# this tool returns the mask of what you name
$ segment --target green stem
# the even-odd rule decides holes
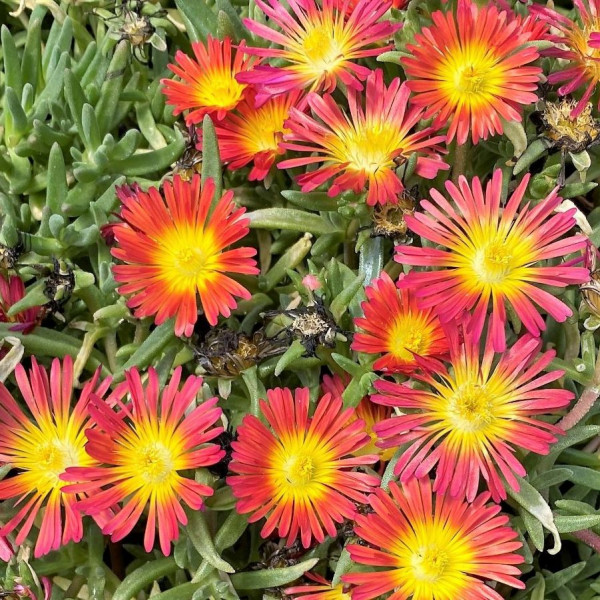
[[[460,175],[466,175],[467,160],[469,151],[469,142],[468,140],[461,144],[456,143],[453,160],[452,171],[452,181],[456,184]]]

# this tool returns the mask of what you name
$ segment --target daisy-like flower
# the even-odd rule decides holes
[[[281,148],[307,153],[303,157],[286,160],[277,165],[281,169],[323,163],[321,167],[299,176],[297,180],[304,192],[309,192],[333,178],[327,194],[334,196],[345,190],[361,193],[368,187],[367,204],[397,203],[404,186],[394,170],[415,153],[426,154],[417,158],[416,172],[423,177],[434,178],[439,170],[450,168],[441,159],[438,153],[444,150],[436,145],[445,141],[444,135],[431,137],[435,130],[430,127],[417,131],[413,130],[422,117],[422,109],[408,109],[409,88],[396,77],[388,87],[384,84],[382,71],[378,69],[368,76],[364,109],[362,95],[352,89],[348,90],[349,116],[344,113],[330,95],[309,94],[307,101],[318,120],[294,108],[290,112],[291,116],[286,125],[291,131]]]
[[[469,321],[466,317],[445,327],[450,346],[450,368],[440,367],[437,374],[426,372],[414,375],[427,385],[424,389],[382,380],[374,383],[378,394],[372,396],[373,401],[402,409],[403,413],[375,426],[382,447],[410,444],[396,465],[395,472],[405,481],[414,476],[423,477],[437,465],[434,490],[474,500],[481,478],[485,481],[495,501],[506,497],[499,471],[513,489],[520,489],[514,473],[525,477],[526,471],[514,455],[517,447],[540,454],[546,454],[563,430],[534,416],[548,414],[567,405],[574,396],[572,392],[562,389],[550,389],[544,386],[562,377],[563,371],[552,371],[541,375],[555,356],[555,351],[548,351],[537,357],[542,345],[541,339],[525,334],[508,351],[496,356],[488,342],[481,357],[479,339],[469,332]]]
[[[357,516],[355,532],[370,545],[349,545],[349,552],[354,562],[379,569],[366,572],[344,575],[343,580],[359,585],[352,592],[352,600],[371,600],[391,591],[390,600],[502,600],[502,596],[485,582],[492,581],[521,589],[526,586],[516,578],[521,574],[517,566],[525,561],[517,552],[522,546],[517,534],[509,525],[509,517],[499,514],[501,506],[487,503],[489,494],[481,494],[471,504],[459,499],[432,493],[430,481],[426,479],[414,479],[401,486],[394,482],[390,483],[390,496],[380,488],[369,498],[373,513]]]
[[[185,118],[187,125],[201,122],[205,114],[213,115],[220,120],[243,99],[247,86],[236,79],[238,74],[250,71],[256,63],[256,58],[245,56],[245,41],[241,42],[236,50],[232,50],[231,38],[225,37],[222,41],[209,36],[206,43],[192,42],[195,60],[178,49],[175,55],[175,64],[168,64],[169,69],[182,80],[162,79],[163,92],[167,98],[167,103],[174,106],[174,115],[189,111]]]
[[[366,396],[357,404],[355,412],[355,418],[361,420],[364,424],[364,431],[369,435],[370,439],[369,443],[363,447],[353,452],[353,456],[373,455],[377,455],[380,460],[386,462],[392,458],[395,452],[396,448],[389,448],[385,449],[381,448],[376,445],[379,439],[374,430],[375,425],[391,417],[393,409],[373,402]],[[350,378],[349,375],[344,379],[338,375],[331,376],[325,375],[322,382],[322,389],[324,393],[328,393],[343,400],[342,395]]]
[[[300,91],[293,92],[273,97],[257,108],[254,103],[254,94],[249,94],[248,100],[241,103],[235,112],[231,113],[215,127],[222,161],[228,165],[229,170],[236,171],[252,162],[253,166],[248,177],[250,181],[265,179],[278,157],[284,154],[285,150],[280,147],[284,134],[290,132],[283,125],[289,116],[290,108],[298,103]]]
[[[367,67],[355,64],[357,59],[378,55],[392,48],[392,45],[380,46],[381,42],[391,37],[402,25],[385,20],[378,22],[392,4],[388,0],[358,0],[355,7],[347,14],[337,9],[337,0],[287,0],[293,14],[288,13],[286,6],[278,0],[256,0],[257,5],[273,23],[281,27],[281,32],[251,19],[244,19],[244,24],[254,34],[276,44],[282,48],[246,48],[247,53],[283,61],[283,66],[259,65],[249,72],[241,73],[237,76],[239,82],[255,84],[259,89],[256,102],[261,103],[272,96],[296,89],[303,89],[313,92],[332,92],[340,80],[347,88],[362,89],[361,81],[365,80],[370,71]]]
[[[83,533],[82,518],[76,506],[78,496],[64,492],[65,483],[59,479],[67,467],[74,466],[91,466],[97,463],[86,451],[84,429],[89,426],[88,403],[92,392],[102,397],[111,381],[99,382],[100,369],[83,387],[76,403],[72,407],[73,385],[73,361],[68,355],[61,364],[57,358],[52,363],[50,374],[32,358],[32,366],[29,375],[22,365],[17,365],[15,372],[16,381],[27,410],[22,409],[3,384],[0,384],[0,421],[3,431],[0,441],[0,461],[13,467],[15,473],[0,482],[0,500],[14,499],[15,514],[0,530],[0,536],[7,536],[17,529],[16,546],[22,545],[28,536],[36,519],[41,516],[39,533],[36,539],[34,554],[37,558],[71,541],[80,542]]]
[[[562,201],[555,190],[535,207],[519,207],[530,177],[524,178],[501,210],[502,173],[496,169],[484,192],[480,181],[476,176],[470,185],[462,175],[457,186],[446,181],[446,188],[456,206],[451,205],[436,189],[430,192],[433,202],[424,200],[420,203],[425,212],[406,217],[407,226],[418,235],[446,248],[397,246],[396,260],[404,264],[436,267],[435,271],[411,271],[400,283],[401,287],[411,288],[421,308],[435,307],[441,321],[446,322],[475,306],[473,327],[476,334],[482,331],[488,308],[492,304],[490,327],[495,351],[502,351],[505,347],[506,304],[511,305],[527,330],[536,337],[546,327],[534,303],[561,323],[571,314],[571,309],[539,285],[549,285],[560,287],[588,282],[589,269],[568,265],[542,266],[541,261],[561,257],[585,248],[587,239],[582,235],[559,239],[575,225],[575,209],[552,214]]]
[[[409,374],[419,367],[414,356],[442,358],[447,352],[447,342],[439,320],[432,308],[418,309],[412,290],[399,290],[387,273],[382,272],[379,278],[366,288],[367,300],[361,304],[364,317],[354,319],[354,324],[365,332],[355,334],[352,345],[353,350],[370,354],[385,353],[374,364],[373,369],[389,372],[400,372]]]
[[[314,584],[295,586],[283,590],[287,596],[293,597],[294,600],[352,600],[353,596],[348,589],[349,586],[342,583],[334,586],[324,578],[318,574],[307,573],[306,577],[314,581]]]
[[[175,316],[175,334],[191,336],[198,312],[197,300],[198,296],[208,322],[215,326],[219,314],[228,317],[237,305],[234,295],[248,300],[250,293],[242,286],[224,273],[258,274],[253,257],[257,250],[247,247],[224,250],[230,245],[244,237],[248,232],[248,220],[242,217],[246,209],[235,207],[232,190],[227,191],[208,215],[215,189],[214,182],[208,179],[201,188],[200,176],[196,174],[189,183],[176,175],[173,182],[165,182],[162,192],[152,186],[146,193],[138,187],[123,186],[116,191],[122,203],[120,217],[122,222],[115,224],[112,230],[117,243],[110,253],[129,264],[115,266],[113,270],[116,281],[123,284],[117,290],[124,295],[131,295],[128,304],[139,318],[155,315],[155,323],[159,324]]]
[[[153,547],[157,528],[162,552],[168,556],[172,541],[178,538],[178,524],[186,525],[187,519],[182,507],[182,502],[194,510],[201,510],[205,497],[213,495],[213,489],[181,474],[182,471],[213,465],[224,456],[224,451],[216,444],[208,443],[224,431],[222,427],[213,427],[222,414],[216,405],[218,398],[209,399],[188,411],[202,386],[202,377],[189,376],[180,389],[181,367],[177,367],[168,383],[161,391],[156,371],[150,367],[145,387],[136,368],[126,372],[126,381],[119,385],[104,401],[94,395],[89,410],[95,426],[86,431],[88,454],[97,461],[97,466],[70,467],[62,478],[72,482],[65,490],[90,494],[77,505],[85,513],[95,515],[109,510],[113,513],[103,525],[102,531],[116,541],[121,540],[131,531],[147,508],[147,519],[143,545],[148,553]],[[127,395],[131,402],[122,402]]]
[[[379,478],[352,469],[359,466],[373,464],[378,458],[372,455],[356,457],[354,453],[366,445],[370,438],[364,431],[364,424],[355,418],[353,408],[343,409],[341,398],[324,395],[318,402],[313,416],[309,417],[309,388],[296,389],[293,396],[289,388],[267,390],[268,401],[260,400],[260,407],[268,427],[253,415],[246,415],[238,429],[238,440],[232,443],[233,451],[230,472],[234,474],[226,479],[237,499],[237,511],[242,514],[252,513],[248,520],[253,523],[267,516],[261,535],[267,538],[277,527],[280,537],[287,537],[288,544],[294,543],[299,534],[303,547],[308,547],[314,537],[321,544],[326,534],[336,536],[336,524],[354,517],[357,503],[365,503],[367,493],[378,483]]]
[[[31,307],[11,316],[7,314],[12,306],[25,297],[25,287],[23,282],[19,276],[15,275],[9,275],[5,276],[0,273],[0,323],[13,323],[11,330],[27,333],[31,332],[39,323],[42,317],[42,307]]]
[[[537,48],[525,46],[532,34],[528,31],[520,32],[520,19],[509,19],[507,13],[492,6],[479,8],[469,0],[459,0],[456,16],[451,10],[445,12],[437,11],[432,14],[433,25],[415,35],[415,44],[406,45],[412,56],[401,59],[407,74],[411,79],[407,84],[415,94],[410,100],[417,106],[426,107],[425,119],[437,115],[434,126],[442,126],[449,122],[448,142],[456,137],[459,144],[465,143],[470,131],[474,143],[503,131],[502,121],[521,121],[521,106],[537,102],[536,90],[541,68],[531,65],[538,57]]]
[[[600,0],[574,0],[576,11],[577,19],[573,20],[558,12],[547,7],[531,5],[530,9],[532,13],[547,21],[558,32],[546,34],[545,38],[554,43],[554,47],[543,50],[544,55],[558,58],[567,61],[564,67],[548,75],[548,81],[552,84],[562,84],[558,89],[559,96],[568,95],[581,88],[585,91],[573,111],[572,116],[576,117],[585,107],[597,86],[600,79],[600,44],[598,44],[598,32],[600,32]]]

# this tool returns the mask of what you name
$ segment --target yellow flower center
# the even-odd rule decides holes
[[[81,452],[81,447],[77,447],[66,441],[56,438],[43,441],[38,451],[39,469],[45,473],[48,480],[48,482],[53,481],[54,485],[60,484],[59,477],[67,467],[79,465],[79,456]]]
[[[502,282],[511,272],[514,268],[512,250],[504,240],[493,240],[475,253],[473,264],[473,268],[480,280],[481,281],[489,284]]]
[[[400,141],[398,131],[385,123],[376,123],[350,132],[344,141],[342,150],[345,162],[349,162],[348,168],[357,171],[373,174],[382,168],[394,166],[393,158],[399,153]]]
[[[200,106],[214,106],[226,109],[236,106],[241,99],[246,85],[238,82],[235,78],[235,74],[228,70],[215,70],[206,71],[203,78],[195,85],[196,98]]]
[[[139,472],[148,484],[159,484],[165,481],[174,471],[174,460],[171,450],[160,442],[152,442],[138,451],[138,464]]]
[[[302,49],[307,61],[315,70],[328,71],[334,67],[339,61],[343,59],[343,51],[335,37],[335,33],[330,26],[320,25],[308,31],[302,42]]]
[[[439,80],[440,90],[444,92],[450,103],[457,105],[466,105],[470,107],[476,107],[489,104],[502,89],[502,85],[505,80],[505,68],[501,66],[499,58],[486,46],[468,40],[463,47],[454,47],[440,60],[435,75]]]
[[[245,150],[251,154],[268,151],[279,152],[279,144],[282,140],[284,134],[289,133],[288,129],[284,128],[284,122],[289,116],[289,103],[280,98],[275,98],[258,108],[244,114],[245,121],[240,137],[241,144]]]
[[[315,473],[315,468],[312,457],[307,455],[297,455],[295,456],[291,456],[284,465],[284,470],[286,473],[286,478],[289,484],[295,486],[302,486],[308,484],[312,480]]]
[[[457,91],[467,94],[479,94],[486,91],[487,83],[487,78],[489,75],[489,68],[482,69],[475,65],[468,65],[458,69],[455,74]]]
[[[175,260],[174,263],[175,268],[183,275],[188,276],[196,276],[200,274],[205,266],[206,260],[200,248],[182,248],[174,251]]]
[[[420,549],[412,556],[411,564],[415,579],[425,582],[434,583],[442,577],[447,569],[450,560],[447,552],[436,545],[431,545]]]
[[[432,338],[434,333],[432,325],[426,323],[425,319],[421,315],[408,312],[397,317],[390,329],[387,340],[387,350],[394,358],[408,362],[414,362],[414,357],[413,353],[421,355],[426,353],[430,346]]]
[[[188,291],[192,288],[199,287],[205,284],[206,279],[218,266],[219,246],[211,229],[196,228],[192,224],[174,223],[167,223],[165,228],[156,235],[156,248],[153,258],[154,262],[160,269],[163,280],[168,283],[170,289],[174,292]]]
[[[467,383],[459,387],[453,396],[449,398],[448,412],[450,420],[456,428],[466,432],[477,432],[482,430],[489,426],[495,420],[493,400],[490,394],[484,385],[471,383]]]

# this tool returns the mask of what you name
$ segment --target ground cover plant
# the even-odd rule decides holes
[[[600,598],[600,290],[598,182],[600,178],[600,1],[594,0],[543,2],[488,0],[0,0],[0,597],[9,599],[156,600],[596,600]]]

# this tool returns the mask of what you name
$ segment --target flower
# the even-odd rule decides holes
[[[415,94],[410,101],[419,107],[426,107],[424,118],[436,117],[433,127],[440,127],[449,122],[447,141],[452,141],[456,135],[458,144],[466,143],[470,131],[474,143],[503,131],[503,121],[521,121],[521,106],[537,102],[536,89],[542,69],[529,65],[539,57],[536,47],[523,45],[530,40],[531,32],[520,30],[520,19],[509,19],[507,13],[492,6],[479,8],[469,0],[459,0],[456,17],[451,10],[446,12],[437,11],[432,14],[433,24],[415,35],[415,44],[408,44],[407,48],[412,55],[401,60],[410,79],[408,85]]]
[[[379,460],[386,462],[392,458],[395,452],[396,448],[392,448],[382,449],[375,444],[380,440],[374,430],[375,425],[391,417],[392,413],[392,409],[375,403],[370,400],[368,396],[364,396],[356,406],[354,418],[363,421],[363,430],[369,435],[370,439],[368,444],[352,453],[354,456],[377,455]],[[338,397],[343,400],[342,395],[350,379],[349,375],[343,378],[338,375],[330,376],[325,374],[321,386],[323,393],[329,393],[334,397]]]
[[[434,130],[430,127],[411,133],[422,117],[422,109],[406,109],[410,90],[396,78],[386,87],[383,81],[383,72],[378,69],[368,76],[364,110],[361,95],[353,89],[348,89],[349,116],[344,113],[330,95],[309,94],[307,100],[310,107],[321,122],[292,107],[286,127],[291,130],[280,147],[307,153],[307,156],[286,160],[277,165],[281,169],[321,163],[325,165],[297,177],[303,192],[310,192],[333,177],[333,183],[329,186],[328,195],[332,197],[347,189],[360,194],[368,185],[367,203],[371,205],[397,202],[404,189],[401,179],[395,173],[396,167],[408,160],[415,152],[427,154],[416,159],[416,172],[423,177],[434,178],[439,170],[449,168],[436,153],[444,151],[437,144],[444,141],[444,136],[430,137]]]
[[[558,94],[564,96],[572,93],[580,88],[584,88],[583,94],[579,101],[573,109],[572,115],[574,119],[584,109],[600,80],[600,49],[597,39],[597,34],[600,29],[600,0],[573,0],[579,19],[573,20],[558,12],[547,7],[531,5],[530,9],[531,13],[547,21],[557,32],[546,34],[545,39],[553,42],[553,46],[543,51],[544,55],[560,59],[567,62],[563,67],[548,75],[548,82],[552,84],[562,84],[558,89]]]
[[[15,370],[16,381],[27,409],[23,410],[4,385],[0,383],[0,423],[4,432],[0,439],[0,461],[13,467],[17,473],[0,481],[0,500],[15,499],[14,506],[17,512],[0,530],[0,536],[6,536],[18,529],[15,544],[21,546],[29,534],[35,519],[41,514],[40,530],[36,540],[34,553],[37,558],[71,541],[80,542],[83,533],[82,518],[76,506],[78,496],[64,492],[64,482],[59,478],[69,466],[90,466],[96,463],[86,451],[84,431],[89,424],[87,409],[91,393],[103,396],[110,383],[109,379],[99,382],[100,368],[83,387],[76,403],[72,408],[73,384],[73,363],[70,356],[66,356],[62,364],[57,358],[52,362],[50,374],[32,358],[32,365],[29,375],[20,363]]]
[[[145,508],[148,512],[143,546],[149,553],[153,546],[157,527],[162,552],[168,556],[172,540],[178,539],[178,524],[187,524],[187,518],[181,505],[182,501],[195,511],[203,508],[204,498],[213,494],[212,488],[183,475],[179,472],[216,464],[226,453],[217,445],[209,442],[222,433],[223,427],[212,427],[221,417],[221,409],[216,406],[217,398],[209,399],[190,409],[202,385],[202,378],[190,375],[179,389],[182,367],[176,367],[168,384],[161,391],[156,371],[149,367],[147,383],[143,385],[139,371],[135,367],[125,373],[126,381],[119,385],[106,400],[93,396],[89,411],[95,426],[86,431],[88,453],[100,464],[68,468],[63,478],[73,483],[67,487],[66,491],[85,492],[90,496],[78,502],[79,509],[88,514],[95,515],[107,510],[114,512],[102,527],[103,533],[110,535],[113,541],[119,541],[131,531],[141,516]],[[126,396],[132,400],[125,404],[122,399]]]
[[[146,193],[138,187],[122,186],[116,191],[122,204],[120,215],[121,221],[112,228],[118,246],[111,249],[111,254],[129,264],[115,266],[113,270],[116,281],[123,284],[118,289],[119,293],[131,296],[127,305],[134,308],[138,319],[155,314],[156,325],[175,316],[175,334],[190,336],[197,318],[197,294],[209,324],[216,325],[219,313],[227,317],[237,305],[234,295],[248,300],[251,293],[224,273],[256,274],[258,271],[252,258],[257,250],[245,247],[223,251],[227,247],[248,234],[248,220],[242,217],[246,209],[235,207],[232,190],[226,191],[208,216],[216,185],[209,179],[200,186],[200,176],[196,174],[189,183],[176,176],[172,182],[164,182],[163,194],[153,186]]]
[[[273,96],[295,89],[306,89],[316,93],[332,92],[340,80],[346,87],[360,90],[371,69],[352,62],[358,59],[378,55],[392,48],[392,45],[367,48],[391,37],[402,25],[386,21],[378,22],[392,4],[386,0],[358,0],[355,7],[348,15],[337,9],[336,0],[322,0],[319,4],[314,0],[287,0],[293,14],[289,14],[285,5],[278,0],[256,0],[256,4],[272,22],[282,28],[280,32],[251,19],[244,19],[244,24],[252,33],[282,47],[278,48],[246,48],[247,53],[284,61],[284,66],[259,65],[250,72],[237,75],[238,81],[258,86],[257,102],[261,103]]]
[[[300,91],[293,92],[273,97],[257,108],[254,103],[254,94],[249,94],[249,99],[239,104],[237,111],[230,114],[215,127],[222,161],[228,165],[229,170],[237,170],[253,162],[253,166],[248,177],[250,181],[264,179],[279,156],[286,152],[280,146],[284,133],[289,131],[283,126],[289,115],[290,108],[298,103]]]
[[[470,185],[462,175],[457,186],[446,181],[446,188],[456,205],[455,209],[436,189],[430,192],[433,202],[424,200],[420,203],[425,212],[406,217],[407,226],[418,235],[446,248],[397,246],[396,260],[404,264],[437,267],[435,271],[410,272],[400,283],[401,287],[412,288],[420,308],[436,307],[441,321],[446,322],[475,306],[473,325],[476,333],[482,331],[488,307],[491,302],[492,310],[490,326],[495,350],[502,351],[505,347],[505,304],[510,304],[528,331],[536,337],[546,327],[533,302],[561,323],[572,311],[553,295],[537,286],[548,285],[559,287],[587,282],[589,278],[589,269],[569,265],[541,266],[540,261],[561,257],[586,247],[585,235],[558,239],[575,225],[574,209],[552,215],[561,202],[555,190],[532,209],[528,205],[518,210],[529,180],[526,175],[501,210],[502,175],[500,170],[496,170],[484,193],[479,179],[475,177]]]
[[[355,533],[371,545],[349,545],[349,550],[352,560],[360,564],[384,569],[348,574],[341,579],[358,585],[352,592],[352,600],[370,600],[390,591],[395,591],[390,597],[396,600],[418,599],[423,600],[502,600],[502,596],[485,583],[491,580],[522,589],[526,586],[516,578],[521,574],[517,566],[525,561],[516,551],[522,547],[517,534],[509,525],[509,517],[499,514],[501,508],[497,505],[485,505],[490,495],[481,493],[471,505],[459,499],[432,493],[430,481],[426,479],[414,479],[400,486],[395,482],[390,483],[391,496],[379,488],[369,499],[374,513],[356,516]]]
[[[4,275],[0,274],[0,323],[13,323],[12,331],[19,331],[23,333],[29,333],[41,322],[43,308],[39,306],[28,308],[13,315],[7,314],[12,306],[25,297],[25,286],[19,276],[13,275]]]
[[[487,343],[481,359],[479,338],[469,331],[469,319],[465,317],[444,327],[450,346],[450,369],[440,368],[437,374],[426,372],[414,376],[426,384],[418,389],[405,384],[381,380],[374,384],[378,394],[371,396],[374,402],[409,410],[374,427],[383,447],[409,445],[396,464],[395,472],[403,482],[413,476],[423,477],[437,464],[434,491],[465,497],[470,501],[475,498],[481,478],[485,480],[494,500],[506,498],[506,492],[499,475],[499,470],[513,489],[518,490],[519,484],[513,473],[525,477],[526,471],[514,455],[517,447],[540,454],[547,454],[550,446],[564,432],[560,428],[534,417],[566,406],[574,396],[569,390],[543,387],[563,376],[563,371],[554,370],[540,376],[555,356],[555,351],[548,351],[537,357],[543,342],[526,333],[510,349],[496,357],[491,345]]]
[[[317,585],[302,585],[286,588],[284,592],[286,596],[293,596],[294,600],[352,600],[352,594],[348,591],[348,587],[342,583],[334,586],[324,578],[318,574],[307,573],[306,577],[313,580]]]
[[[174,114],[177,115],[189,109],[185,119],[187,125],[200,123],[206,114],[221,119],[237,106],[244,97],[247,85],[236,80],[236,75],[252,70],[256,62],[255,57],[245,57],[245,44],[243,40],[232,54],[232,42],[229,37],[219,40],[208,36],[206,45],[199,42],[191,43],[196,61],[178,49],[175,55],[175,64],[168,64],[169,69],[181,78],[181,82],[162,78],[163,92],[167,98],[167,103],[174,106]]]
[[[377,477],[350,469],[376,462],[377,457],[372,455],[357,457],[351,455],[370,442],[362,421],[353,419],[354,409],[342,409],[341,398],[325,394],[318,402],[313,416],[309,418],[309,389],[305,388],[294,390],[277,388],[267,391],[267,401],[260,400],[260,409],[268,425],[263,424],[255,415],[246,415],[238,429],[238,440],[232,443],[233,451],[230,467],[231,476],[227,480],[237,500],[236,510],[241,514],[250,513],[249,522],[255,522],[267,516],[261,535],[266,538],[277,528],[280,537],[287,537],[288,546],[300,535],[303,547],[309,547],[313,537],[320,543],[324,541],[325,533],[335,537],[337,524],[356,515],[356,503],[365,503],[367,493],[380,481]]]
[[[432,309],[419,309],[411,289],[399,290],[387,273],[383,271],[380,276],[366,290],[367,300],[361,304],[364,317],[354,319],[355,326],[362,329],[366,333],[355,333],[351,349],[371,354],[384,353],[373,365],[374,370],[409,374],[420,366],[414,356],[429,357],[443,357],[447,352],[448,346],[438,318]]]

